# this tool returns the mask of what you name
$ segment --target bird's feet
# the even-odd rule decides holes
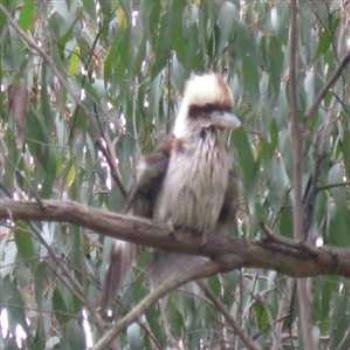
[[[208,230],[203,230],[191,229],[190,232],[191,235],[194,240],[198,241],[200,246],[203,246],[207,244],[209,232]]]
[[[200,246],[204,246],[207,244],[209,231],[205,230],[199,230],[187,227],[188,226],[181,225],[178,225],[174,226],[174,238],[179,241],[187,241],[192,243],[196,242]]]

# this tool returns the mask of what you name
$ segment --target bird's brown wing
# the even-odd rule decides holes
[[[157,196],[162,185],[164,177],[166,173],[168,165],[171,150],[175,141],[172,135],[162,142],[155,151],[155,152],[143,158],[139,163],[137,169],[137,174],[135,183],[131,190],[126,203],[125,211],[134,215],[151,218],[153,217],[153,210]]]
[[[174,143],[174,137],[169,137],[162,142],[154,152],[141,160],[138,165],[136,180],[128,196],[125,208],[126,213],[143,217],[152,218],[155,202],[167,170],[170,153]],[[136,245],[118,240],[115,240],[111,249],[110,262],[104,281],[102,290],[101,305],[102,310],[108,314],[113,313],[113,307],[115,298],[121,287],[125,276],[131,268],[136,255]]]
[[[238,185],[238,179],[237,175],[234,170],[230,170],[227,188],[222,208],[220,214],[217,227],[220,232],[227,233],[233,230],[236,226],[236,217],[239,210],[240,204],[240,199]]]

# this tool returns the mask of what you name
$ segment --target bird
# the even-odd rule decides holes
[[[175,229],[181,229],[200,234],[199,244],[205,244],[204,235],[230,229],[235,221],[238,199],[237,181],[232,156],[228,148],[228,138],[229,132],[241,126],[241,121],[232,111],[234,102],[231,89],[223,76],[215,72],[198,75],[192,75],[186,83],[182,100],[174,124],[172,133],[165,138],[152,153],[143,157],[137,164],[135,182],[126,201],[126,213],[149,218],[159,223],[166,223]],[[131,266],[136,254],[136,245],[116,240],[112,249],[109,267],[105,279],[102,298],[105,308],[111,307],[112,303],[125,275]],[[174,253],[158,253],[150,273],[153,280],[158,281],[168,275],[170,269],[181,269],[191,257]]]

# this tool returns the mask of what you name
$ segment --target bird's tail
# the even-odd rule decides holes
[[[108,318],[114,318],[115,312],[115,299],[117,294],[121,289],[123,283],[125,279],[125,275],[130,271],[136,255],[136,245],[134,244],[118,240],[114,240],[113,245],[111,251],[110,259],[110,263],[104,280],[102,291],[101,304],[101,308],[104,315]]]
[[[151,290],[153,289],[162,282],[166,279],[170,277],[175,274],[180,273],[185,270],[191,269],[199,265],[208,260],[208,258],[203,257],[184,254],[172,253],[159,252],[154,255],[154,259],[150,266],[148,276],[149,281]]]

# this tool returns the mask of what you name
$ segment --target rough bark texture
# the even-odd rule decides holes
[[[275,270],[290,276],[303,277],[332,274],[350,277],[350,249],[323,246],[318,248],[277,236],[269,236],[261,240],[252,240],[240,239],[218,234],[208,235],[206,244],[199,246],[197,239],[193,239],[188,233],[179,231],[173,232],[168,227],[155,224],[149,220],[110,212],[105,210],[90,208],[73,201],[65,201],[45,200],[40,203],[27,201],[0,200],[0,219],[50,221],[73,223],[92,230],[104,235],[127,241],[168,251],[204,256],[214,259],[221,266],[220,271],[227,271],[234,267],[250,267],[270,269]]]

